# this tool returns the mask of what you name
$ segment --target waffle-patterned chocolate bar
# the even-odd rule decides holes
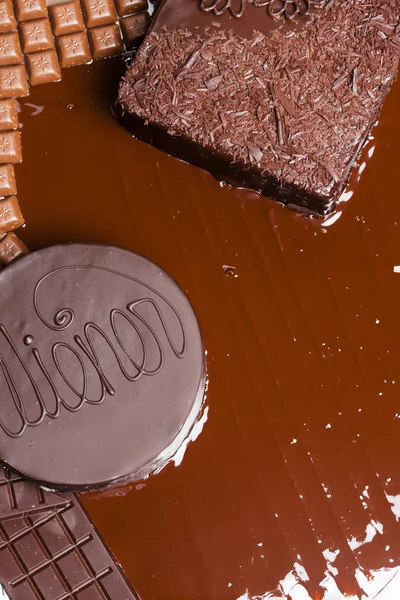
[[[138,600],[138,595],[133,591],[78,500],[74,494],[58,494],[42,490],[31,483],[2,469],[0,473],[0,591],[2,585],[11,600]]]

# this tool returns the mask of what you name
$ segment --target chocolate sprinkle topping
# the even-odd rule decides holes
[[[130,66],[121,85],[119,100],[124,110],[166,130],[173,136],[181,136],[217,155],[244,171],[254,167],[262,177],[274,179],[278,185],[299,189],[312,197],[325,197],[335,202],[342,192],[352,166],[372,126],[377,118],[384,99],[397,72],[400,50],[400,20],[397,0],[377,0],[368,4],[361,0],[334,0],[325,6],[323,13],[309,19],[303,28],[296,29],[278,28],[266,36],[258,31],[246,38],[224,29],[206,28],[204,32],[184,29],[159,30],[150,33]]]

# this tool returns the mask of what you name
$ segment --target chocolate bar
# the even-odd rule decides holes
[[[218,178],[234,185],[253,189],[300,210],[323,215],[333,210],[344,189],[351,170],[374,123],[397,72],[400,52],[399,10],[397,0],[379,0],[369,3],[358,0],[329,1],[243,0],[164,0],[153,20],[152,27],[132,64],[128,68],[120,87],[117,111],[122,123],[135,136],[169,153],[206,169]]]
[[[127,581],[76,497],[72,494],[57,494],[43,490],[17,476],[0,469],[0,593],[2,584],[11,600],[34,598],[42,599],[95,598],[107,600],[138,600],[138,597]]]
[[[54,41],[49,20],[46,18],[33,21],[28,21],[21,24],[20,31],[23,47],[24,54],[28,54],[54,49]]]
[[[6,235],[0,239],[0,265],[8,265],[15,260],[16,260],[29,253],[27,248],[23,242],[17,237],[15,233],[11,232]]]
[[[165,465],[185,441],[198,417],[202,405],[205,382],[203,346],[195,315],[184,293],[158,266],[130,252],[105,246],[68,245],[54,247],[33,253],[3,270],[0,277],[3,292],[0,305],[0,423],[2,464],[30,479],[52,489],[70,491],[102,489],[145,477]],[[15,297],[19,299],[16,319]],[[2,227],[0,206],[0,233]]]
[[[0,164],[8,163],[15,164],[21,162],[22,158],[21,139],[20,133],[17,131],[7,131],[0,133]]]

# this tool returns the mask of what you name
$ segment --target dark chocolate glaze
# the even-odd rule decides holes
[[[135,138],[150,144],[174,157],[184,160],[211,173],[218,181],[237,187],[257,191],[268,197],[273,197],[283,204],[301,212],[319,215],[329,213],[333,205],[332,198],[315,195],[311,196],[299,187],[286,185],[280,185],[276,178],[267,176],[262,177],[256,169],[250,168],[244,172],[242,168],[228,159],[207,148],[202,148],[187,138],[170,135],[167,130],[154,123],[145,123],[143,119],[133,114],[123,111],[119,104],[114,104],[113,111],[120,124],[133,134]]]
[[[29,255],[3,271],[0,280],[2,289],[0,331],[0,460],[25,477],[58,490],[85,490],[102,489],[146,477],[166,464],[185,441],[198,417],[204,393],[204,363],[201,337],[195,316],[186,297],[168,275],[151,262],[130,252],[107,246],[74,244],[55,246]],[[18,298],[17,309],[12,298]]]
[[[179,468],[172,464],[146,482],[83,497],[84,504],[143,600],[232,600],[262,597],[301,599],[321,599],[327,586],[326,600],[359,593],[362,585],[371,600],[384,586],[387,597],[396,599],[400,564],[400,526],[397,519],[400,488],[399,460],[400,334],[400,251],[400,208],[398,188],[398,158],[400,151],[400,81],[396,83],[388,97],[379,122],[350,182],[351,201],[340,206],[336,222],[306,219],[257,194],[220,186],[211,176],[131,138],[127,131],[117,127],[109,109],[121,72],[118,59],[65,71],[62,83],[34,88],[22,103],[23,163],[17,168],[18,196],[28,226],[19,233],[32,250],[67,241],[104,243],[128,248],[160,264],[186,292],[200,321],[208,357],[208,420],[196,442],[189,445]],[[309,578],[294,576],[295,563],[305,569]]]
[[[217,25],[241,34],[251,37],[255,29],[267,34],[279,28],[295,31],[304,26],[310,15],[297,15],[295,19],[289,21],[282,18],[273,18],[269,15],[267,6],[255,6],[246,0],[245,10],[243,16],[239,18],[233,16],[229,10],[225,10],[222,14],[217,15],[213,12],[205,12],[200,9],[200,0],[178,0],[174,3],[160,1],[156,14],[157,18],[153,20],[149,30],[158,32],[164,24],[171,23],[179,24],[179,26],[191,30],[203,30]],[[231,4],[234,12],[239,12],[241,0],[232,0]],[[314,5],[309,13],[320,10],[322,6]],[[207,5],[211,6],[213,4],[210,0]]]
[[[398,11],[393,0],[380,0],[367,7],[357,2],[323,3],[301,22],[307,21],[307,28],[264,14],[267,9],[248,2],[242,17],[234,19],[227,10],[218,16],[201,11],[198,4],[184,0],[163,0],[143,44],[122,80],[118,96],[117,117],[134,136],[171,154],[205,169],[221,180],[236,186],[254,190],[301,211],[323,216],[334,210],[345,188],[352,168],[378,116],[384,100],[397,73],[399,54],[397,39]],[[382,38],[378,23],[395,37]],[[225,1],[217,4],[227,8],[231,2]],[[236,23],[235,37],[229,21]],[[278,0],[269,7],[286,4]]]

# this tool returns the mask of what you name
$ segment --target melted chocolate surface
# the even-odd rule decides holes
[[[0,330],[0,454],[2,461],[26,477],[52,488],[64,490],[82,490],[108,488],[128,481],[142,479],[163,466],[173,456],[190,433],[200,411],[204,389],[204,371],[202,341],[195,316],[184,294],[165,272],[149,261],[133,253],[107,246],[74,244],[55,246],[29,255],[2,272],[0,280],[2,288]],[[18,298],[17,311],[12,298]]]
[[[365,593],[365,597],[397,598],[400,573],[400,534],[399,413],[400,205],[398,201],[398,158],[400,150],[400,81],[395,84],[349,186],[351,202],[342,204],[335,216],[322,223],[301,217],[258,195],[220,186],[211,176],[135,140],[117,126],[109,110],[122,69],[116,59],[65,72],[63,83],[35,88],[22,104],[24,161],[17,171],[19,199],[28,226],[20,234],[31,249],[68,241],[105,243],[129,248],[161,265],[186,291],[201,324],[208,357],[209,386],[203,433],[188,447],[181,466],[169,465],[158,475],[144,482],[82,497],[86,507],[143,600],[227,600],[269,598],[344,599]]]

